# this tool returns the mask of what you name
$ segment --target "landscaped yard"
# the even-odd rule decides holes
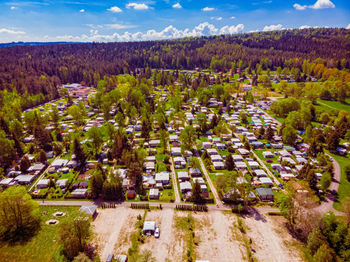
[[[338,162],[341,168],[342,173],[341,176],[340,183],[338,191],[338,196],[337,200],[339,201],[334,202],[334,205],[333,205],[336,210],[343,211],[343,207],[341,203],[341,202],[345,197],[350,196],[350,183],[347,179],[345,173],[345,166],[349,165],[350,164],[350,160],[349,156],[345,157],[332,154],[331,154],[334,159]]]
[[[60,222],[78,212],[80,208],[76,207],[47,207],[41,206],[40,211],[42,215],[42,223],[41,228],[37,235],[32,238],[29,242],[22,244],[10,245],[6,243],[0,243],[0,255],[1,261],[6,262],[14,261],[18,262],[39,261],[62,261],[60,254],[59,235],[58,233],[59,225],[46,225],[45,222],[50,219],[56,219],[60,221]],[[59,211],[65,212],[67,214],[61,218],[53,216],[53,212],[54,213]],[[47,212],[47,214],[43,213]]]

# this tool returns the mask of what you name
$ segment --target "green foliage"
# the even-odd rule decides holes
[[[204,200],[202,196],[202,191],[200,185],[198,181],[196,181],[193,186],[192,191],[191,200],[195,203],[203,203]]]
[[[327,240],[326,239],[322,233],[320,229],[320,228],[317,227],[309,234],[307,242],[307,246],[312,256],[313,255],[314,255],[321,246],[326,243]]]
[[[91,189],[92,197],[97,199],[102,192],[104,182],[104,178],[102,173],[101,170],[97,169],[95,169],[92,173],[92,175],[90,179],[91,181]]]
[[[346,165],[348,166],[345,166],[344,171],[347,179],[350,183],[350,165]]]
[[[318,249],[313,258],[315,262],[329,262],[336,261],[333,250],[326,244],[322,244],[320,248]]]
[[[26,191],[25,187],[19,186],[15,186],[7,189],[0,194],[0,237],[2,240],[14,242],[21,240],[21,241],[30,239],[36,233],[40,226],[39,206],[37,202],[33,201],[30,196]]]
[[[90,218],[86,215],[81,213],[78,217],[68,219],[59,224],[59,234],[60,240],[63,245],[63,253],[69,260],[73,260],[79,253],[83,251],[86,246],[91,235],[90,226]]]
[[[15,146],[15,142],[14,141],[7,138],[5,132],[2,130],[0,130],[0,166],[4,167],[5,169],[11,165],[13,159],[15,158],[15,154],[16,154],[14,146]]]
[[[296,141],[298,133],[297,132],[292,126],[288,125],[287,125],[283,128],[282,135],[283,142],[289,145],[294,145]]]
[[[181,132],[180,136],[181,146],[182,150],[192,150],[195,144],[196,136],[195,138],[196,133],[194,128],[192,127],[194,126],[186,126]]]
[[[300,108],[300,104],[298,100],[292,97],[290,98],[282,99],[275,101],[271,104],[271,110],[280,117],[286,117],[290,112],[294,111],[298,111]]]
[[[234,170],[235,166],[234,159],[233,161],[232,154],[228,154],[225,160],[225,168],[230,171]]]
[[[332,178],[330,174],[326,173],[325,172],[322,176],[321,180],[320,181],[321,188],[323,191],[327,191],[332,181]]]

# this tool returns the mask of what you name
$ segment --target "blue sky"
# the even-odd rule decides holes
[[[12,0],[4,1],[0,0],[0,42],[28,41],[123,41],[165,39],[193,36],[224,34],[231,34],[243,32],[277,30],[292,28],[317,27],[341,27],[350,28],[350,0],[344,0],[237,0],[203,0],[199,1],[189,0],[129,0],[102,1],[74,0],[25,0]]]

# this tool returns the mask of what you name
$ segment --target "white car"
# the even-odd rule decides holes
[[[157,227],[154,234],[155,238],[159,238],[160,234],[160,231],[158,227]]]

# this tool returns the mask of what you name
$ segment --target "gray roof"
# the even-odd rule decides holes
[[[263,196],[274,195],[271,189],[269,188],[257,188],[256,191],[259,196]]]
[[[80,211],[80,212],[84,213],[83,212],[89,215],[94,215],[95,211],[96,213],[97,207],[96,205],[91,205],[93,206],[81,206]]]

